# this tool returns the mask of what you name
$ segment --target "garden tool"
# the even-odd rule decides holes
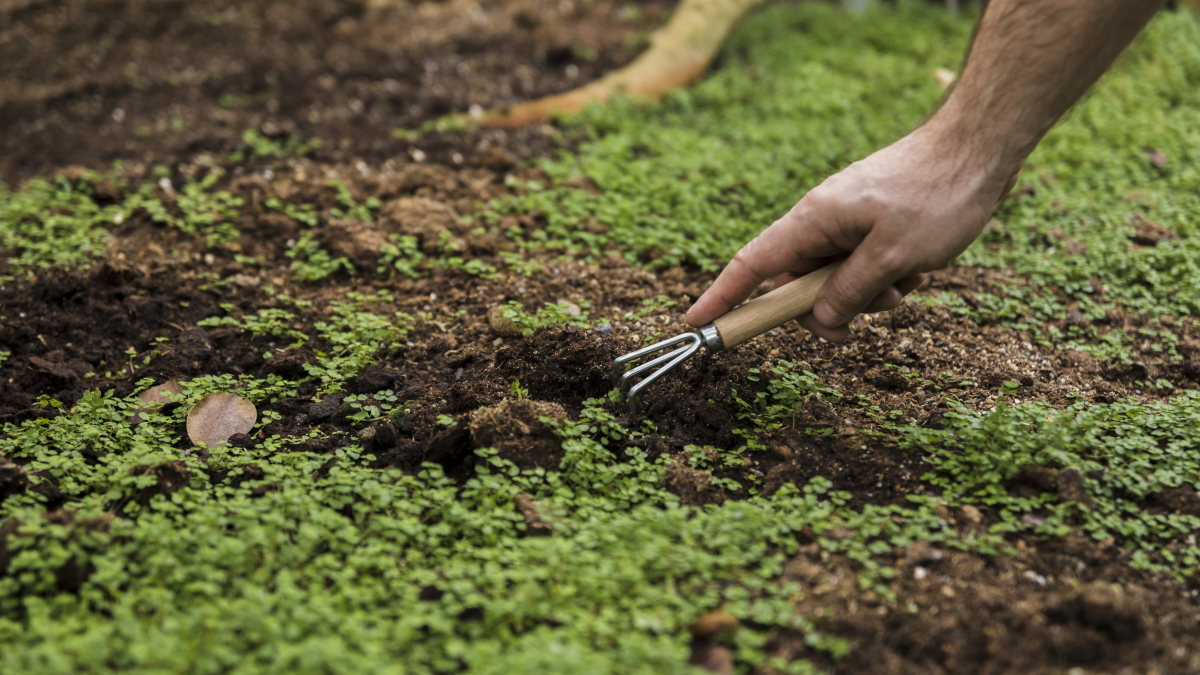
[[[811,311],[815,303],[817,292],[841,262],[835,262],[741,305],[695,332],[688,332],[618,357],[613,364],[613,382],[627,398],[630,412],[637,413],[640,394],[652,383],[680,365],[704,346],[712,353],[732,348]],[[677,345],[677,348],[626,370],[630,363]]]

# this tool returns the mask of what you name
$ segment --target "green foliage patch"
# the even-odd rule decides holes
[[[943,431],[910,426],[894,427],[904,446],[923,448],[931,453],[928,461],[938,469],[923,478],[942,490],[946,502],[978,504],[996,509],[1003,520],[990,529],[994,533],[1028,530],[1047,536],[1066,535],[1073,523],[1097,540],[1113,537],[1131,554],[1131,565],[1141,569],[1168,572],[1183,580],[1200,569],[1200,551],[1194,534],[1200,530],[1200,516],[1154,513],[1147,501],[1162,490],[1200,487],[1200,392],[1189,391],[1167,403],[1143,405],[1132,399],[1107,405],[1080,402],[1061,410],[1042,404],[1023,404],[1013,408],[1002,405],[984,417],[956,405]],[[1058,469],[1077,468],[1087,476],[1083,486],[1092,504],[1064,503],[1051,492],[1027,498],[1010,495],[1002,485],[1031,463]],[[1036,512],[1034,519],[1021,516]]]

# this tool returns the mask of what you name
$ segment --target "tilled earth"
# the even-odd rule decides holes
[[[0,348],[13,354],[0,365],[0,422],[15,422],[61,413],[34,405],[43,394],[70,405],[94,388],[126,395],[142,377],[161,382],[210,374],[302,376],[320,342],[289,350],[229,327],[197,327],[202,318],[282,306],[278,294],[313,302],[298,318],[307,326],[328,316],[330,301],[387,288],[396,297],[371,311],[424,313],[412,333],[348,383],[351,395],[389,389],[420,404],[410,418],[356,426],[336,395],[317,402],[311,389],[262,407],[281,415],[264,433],[300,437],[316,426],[327,433],[322,450],[363,442],[382,465],[414,470],[432,460],[461,480],[472,475],[475,447],[493,447],[520,467],[557,469],[562,449],[540,417],[578,414],[584,400],[609,394],[612,359],[647,342],[687,330],[681,314],[712,280],[712,274],[681,268],[648,272],[598,250],[590,263],[545,256],[544,270],[527,277],[507,271],[490,280],[444,271],[419,280],[370,272],[387,234],[411,234],[431,256],[447,237],[472,256],[495,265],[513,243],[463,223],[487,200],[507,194],[506,177],[536,177],[519,160],[552,152],[562,141],[551,128],[431,135],[414,142],[391,139],[388,132],[474,105],[493,106],[568,88],[633,58],[636,39],[670,10],[667,3],[643,3],[639,13],[608,3],[460,2],[434,3],[0,2],[0,57],[10,66],[0,78],[0,176],[13,181],[36,174],[78,175],[77,165],[102,170],[111,159],[127,159],[130,178],[144,177],[151,162],[170,162],[177,180],[194,174],[247,128],[323,139],[328,151],[317,158],[231,166],[226,186],[245,200],[238,241],[213,250],[141,217],[120,224],[101,260],[87,270],[50,269],[7,285],[0,301]],[[830,344],[788,325],[720,356],[702,354],[649,389],[638,417],[612,405],[627,429],[652,418],[659,432],[640,441],[651,456],[681,456],[688,445],[737,447],[730,396],[762,389],[749,371],[798,362],[846,395],[838,405],[813,400],[770,437],[756,463],[721,477],[756,476],[765,493],[821,475],[852,496],[851,505],[904,503],[906,495],[924,491],[925,458],[881,437],[858,434],[877,425],[853,396],[860,393],[901,422],[940,427],[948,391],[976,412],[991,409],[1004,382],[1020,382],[1019,400],[1109,402],[1131,395],[1147,400],[1199,388],[1200,328],[1193,319],[1180,327],[1179,365],[1159,366],[1151,345],[1135,345],[1144,360],[1117,367],[1081,353],[1040,347],[1019,331],[977,324],[942,307],[909,303],[894,311],[861,319],[845,344]],[[821,629],[850,639],[854,651],[838,663],[805,645],[803,636],[778,635],[768,651],[786,658],[812,658],[832,673],[913,673],[1200,672],[1200,602],[1184,585],[1130,570],[1124,549],[1075,534],[1059,540],[1012,539],[1018,554],[989,557],[916,545],[883,556],[897,571],[894,603],[857,588],[853,563],[807,544],[783,572],[807,591],[799,611],[828,618]],[[358,198],[382,201],[375,224],[334,222],[317,229],[322,245],[366,272],[306,285],[292,281],[285,254],[302,225],[262,205],[272,197],[333,207],[329,178],[344,180]],[[524,338],[496,318],[496,308],[514,299],[531,312],[547,302],[573,302],[613,329],[554,328]],[[689,505],[715,504],[747,496],[714,485],[713,475],[677,462],[667,472],[667,486]],[[930,288],[967,297],[990,288],[997,271],[958,268],[935,274]],[[985,528],[996,514],[953,509],[940,515],[962,533]],[[21,470],[0,456],[0,498],[23,487]],[[1006,487],[1015,492],[1055,489],[1054,477],[1035,473]],[[722,657],[700,632],[694,661],[720,671]],[[134,375],[118,375],[136,351],[138,364],[162,336],[169,339]],[[522,214],[501,224],[531,232],[542,226],[538,214]],[[661,296],[675,303],[635,319],[643,301]],[[1176,388],[1140,391],[1136,382],[1159,378]],[[1140,319],[1113,313],[1108,323],[1135,329]],[[510,401],[514,380],[528,390],[528,401]],[[449,429],[437,420],[444,414],[466,422]],[[921,375],[910,379],[885,364],[903,366]],[[256,256],[263,264],[242,264],[234,256]]]

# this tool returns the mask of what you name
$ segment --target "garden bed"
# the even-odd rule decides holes
[[[1189,41],[1200,33],[1193,19],[1167,14],[1071,122],[1052,136],[979,244],[896,311],[860,318],[846,343],[830,344],[791,324],[718,356],[702,354],[650,388],[636,416],[610,391],[614,357],[687,329],[681,317],[737,246],[824,174],[896,136],[938,100],[932,66],[954,67],[971,21],[908,4],[854,19],[826,6],[779,4],[746,21],[707,81],[657,107],[625,102],[558,124],[504,132],[438,127],[442,114],[556,93],[629,61],[671,8],[665,3],[161,3],[90,2],[69,13],[48,2],[2,4],[0,58],[11,51],[0,112],[5,255],[0,334],[0,610],[1,670],[20,672],[188,670],[198,672],[683,672],[690,662],[716,672],[928,673],[1189,672],[1200,667],[1197,528],[1200,524],[1200,327],[1195,286],[1197,144],[1185,86],[1200,83],[1200,54]],[[209,392],[235,392],[258,406],[255,429],[213,449],[194,446],[185,428],[189,408]],[[183,393],[161,408],[139,408],[138,393],[173,380]],[[800,100],[795,117],[776,122],[777,102]],[[1125,103],[1128,121],[1110,119],[1112,101]],[[51,70],[35,66],[72,44]],[[1170,104],[1144,102],[1143,84]]]

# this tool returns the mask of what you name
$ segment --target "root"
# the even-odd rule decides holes
[[[472,122],[481,126],[508,128],[548,121],[552,115],[577,113],[592,101],[605,102],[613,95],[638,96],[659,100],[664,93],[690,84],[702,75],[739,19],[764,0],[683,0],[666,26],[653,36],[650,48],[630,64],[587,85],[567,92],[516,105],[506,110],[489,111]]]

